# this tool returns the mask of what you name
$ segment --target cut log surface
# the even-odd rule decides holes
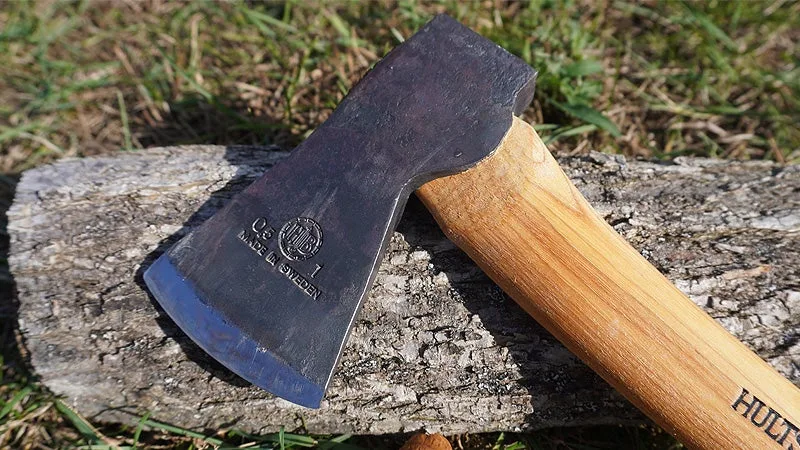
[[[147,412],[155,419],[190,428],[234,428],[262,432],[303,425],[313,433],[385,433],[420,430],[453,433],[645,421],[639,413],[533,321],[445,237],[418,201],[410,201],[353,331],[321,410],[299,408],[247,384],[205,355],[168,318],[143,287],[141,272],[166,248],[214,213],[225,201],[287,154],[258,147],[191,146],[154,149],[99,158],[65,160],[24,173],[9,215],[10,263],[19,295],[19,324],[30,363],[42,382],[82,414],[97,421],[132,423]],[[795,384],[800,382],[800,166],[680,158],[672,163],[639,162],[602,154],[560,159],[567,174],[606,220],[688,296]]]

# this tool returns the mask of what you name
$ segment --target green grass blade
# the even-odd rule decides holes
[[[133,447],[137,446],[146,421],[150,418],[150,412],[148,412],[140,419],[134,432],[133,439]]]
[[[6,403],[0,411],[0,419],[4,418],[4,417],[10,413],[13,408],[32,392],[33,388],[31,386],[27,386],[20,391],[11,398],[11,400]]]
[[[276,34],[273,30],[266,26],[254,13],[254,12],[246,8],[240,8],[240,10],[249,21],[265,36],[269,38],[275,38]]]
[[[283,432],[283,439],[286,446],[291,447],[314,447],[320,442],[312,436]],[[275,433],[262,435],[256,435],[244,432],[240,430],[232,430],[230,433],[231,436],[236,436],[257,443],[264,443],[268,442],[275,443],[279,443],[280,440],[279,433]]]
[[[584,134],[590,132],[597,130],[597,126],[592,124],[588,124],[575,127],[562,128],[554,134],[545,139],[545,145],[563,138]]]
[[[328,11],[324,11],[323,14],[328,20],[332,26],[339,34],[342,38],[346,39],[350,39],[350,29],[341,18],[339,15],[334,12]]]
[[[692,15],[693,20],[710,35],[725,45],[728,49],[736,51],[738,47],[736,43],[706,15],[692,7],[689,3],[683,1],[683,5],[687,12]]]
[[[332,438],[326,441],[320,441],[318,448],[322,450],[326,449],[349,450],[363,450],[359,447],[351,444],[344,443],[348,440],[353,436],[350,434],[344,434]]]
[[[248,13],[262,21],[270,25],[285,31],[292,33],[296,33],[298,32],[297,28],[291,25],[268,14],[248,8]]]
[[[124,446],[119,446],[107,444],[95,444],[91,445],[87,445],[75,447],[76,450],[132,450],[136,447]]]
[[[551,100],[552,103],[560,109],[577,118],[583,121],[596,126],[608,132],[615,137],[620,137],[621,133],[615,124],[595,109],[587,105],[581,104],[574,104],[562,103]]]
[[[193,431],[175,426],[160,422],[154,421],[149,419],[142,422],[144,425],[170,433],[202,440],[207,443],[214,446],[220,446],[224,443],[221,439],[215,438]]]
[[[92,444],[102,444],[102,440],[93,427],[82,417],[65,404],[59,400],[55,400],[55,404],[58,411],[65,416],[65,418],[71,422],[87,443]]]
[[[561,71],[567,76],[573,78],[581,76],[585,76],[601,72],[603,70],[603,66],[599,61],[587,59],[565,66]]]
[[[514,442],[514,443],[507,445],[502,449],[504,450],[525,450],[528,448],[527,445],[521,442]]]
[[[553,130],[559,128],[559,125],[555,124],[550,124],[547,123],[543,124],[535,124],[534,123],[533,128],[538,132]]]
[[[31,123],[24,124],[14,128],[0,126],[0,143],[4,142],[17,137],[24,133],[28,133],[37,129],[45,131],[50,131],[43,127],[40,123],[36,122],[29,122]]]
[[[117,89],[117,94],[118,106],[120,114],[120,118],[122,123],[122,129],[124,141],[124,149],[128,151],[133,149],[131,141],[131,136],[127,112],[126,105],[121,91]]]

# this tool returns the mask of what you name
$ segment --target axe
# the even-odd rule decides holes
[[[800,448],[800,391],[698,308],[605,223],[566,177],[532,128],[517,117],[533,99],[535,71],[521,60],[447,16],[438,16],[381,60],[349,93],[329,118],[284,160],[230,201],[222,210],[182,239],[147,268],[144,281],[166,312],[204,350],[247,381],[290,401],[308,407],[319,407],[360,306],[371,286],[393,230],[410,193],[414,190],[450,239],[463,249],[502,289],[571,350],[653,420],[691,447],[711,449],[768,448]]]

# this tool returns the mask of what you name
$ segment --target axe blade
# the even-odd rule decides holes
[[[350,92],[328,119],[288,157],[231,200],[223,209],[158,258],[145,272],[144,280],[156,299],[182,330],[210,355],[248,381],[287,400],[308,407],[319,407],[362,301],[366,297],[394,227],[411,192],[433,178],[463,171],[493,153],[512,123],[512,115],[521,113],[533,97],[535,71],[521,60],[447,16],[438,16],[381,60]]]

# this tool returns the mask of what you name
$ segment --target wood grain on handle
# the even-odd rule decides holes
[[[517,117],[496,153],[466,172],[432,181],[416,191],[447,235],[475,261],[500,287],[577,355],[646,414],[693,449],[800,449],[800,391],[709,317],[605,223],[571,183],[531,127]]]

